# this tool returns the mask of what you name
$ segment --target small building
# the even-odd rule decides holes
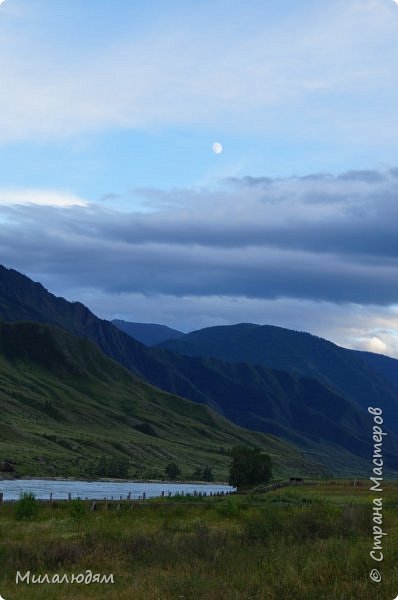
[[[289,481],[292,483],[303,483],[304,479],[300,477],[290,477]]]

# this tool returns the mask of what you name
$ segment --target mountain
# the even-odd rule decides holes
[[[369,457],[372,453],[369,416],[352,402],[313,379],[295,376],[282,371],[268,369],[262,365],[230,364],[213,359],[189,358],[181,356],[179,366],[195,386],[207,399],[207,403],[233,422],[250,429],[271,433],[297,446],[324,464],[335,474],[353,473],[360,468],[363,476],[369,473]],[[384,447],[386,464],[395,470],[398,466],[398,448],[397,437],[390,432]]]
[[[166,391],[209,406],[240,426],[275,435],[309,453],[315,460],[323,462],[333,474],[369,474],[369,458],[371,452],[370,419],[351,399],[336,391],[333,386],[299,375],[270,369],[262,365],[233,364],[214,359],[179,355],[164,349],[146,347],[115,327],[112,323],[98,318],[79,302],[71,303],[50,293],[40,284],[15,271],[0,267],[0,318],[11,323],[27,319],[58,326],[71,333],[91,340],[99,346],[103,352],[143,379]],[[386,459],[391,468],[397,468],[397,438],[390,433],[385,443]],[[377,374],[371,379],[372,368],[368,367],[370,384],[378,387]]]
[[[87,308],[79,302],[69,302],[63,298],[57,297],[49,292],[39,282],[34,282],[27,277],[12,269],[7,269],[0,265],[0,319],[6,322],[31,321],[55,325],[75,335],[87,338],[97,344],[103,352],[137,375],[149,381],[162,389],[199,401],[205,402],[205,398],[197,394],[188,380],[176,370],[167,358],[169,353],[165,352],[153,351],[116,327],[111,322],[98,318]]]
[[[205,406],[163,392],[140,380],[117,363],[108,358],[92,343],[51,326],[34,323],[25,322],[13,324],[0,323],[0,429],[1,433],[0,458],[15,466],[18,475],[96,475],[95,470],[105,459],[115,465],[129,461],[129,476],[161,476],[167,464],[173,460],[180,465],[186,477],[197,467],[211,466],[219,478],[226,479],[229,460],[227,449],[241,442],[256,446],[271,454],[277,471],[280,475],[298,472],[314,475],[324,473],[324,468],[303,457],[297,450],[272,437],[239,428]]]
[[[160,324],[152,324],[129,322],[122,320],[112,320],[111,322],[119,329],[147,346],[153,346],[167,340],[176,339],[184,335],[184,333]]]
[[[383,362],[375,355],[347,350],[314,335],[273,326],[241,323],[236,325],[210,327],[187,334],[177,340],[167,341],[157,346],[183,355],[193,357],[209,357],[236,364],[243,362],[254,365],[263,365],[273,369],[280,369],[296,375],[315,379],[348,399],[354,400],[364,411],[370,406],[377,406],[383,408],[389,428],[398,431],[398,390],[391,383],[393,379],[393,372],[398,379],[397,361]]]
[[[350,351],[353,353],[360,359],[368,364],[388,381],[398,390],[398,360],[384,355],[363,351]]]

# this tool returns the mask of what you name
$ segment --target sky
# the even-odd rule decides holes
[[[0,4],[0,263],[22,272],[68,300],[80,300],[102,318],[161,323],[186,331],[208,326],[245,322],[270,324],[313,333],[350,348],[365,349],[398,357],[398,78],[398,5],[391,0],[334,0],[330,2],[281,0],[216,0],[199,2],[107,0],[7,0]],[[213,153],[213,142],[222,143],[222,154]]]

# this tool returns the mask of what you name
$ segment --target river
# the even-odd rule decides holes
[[[69,495],[73,498],[100,500],[105,498],[109,500],[113,499],[117,500],[126,498],[137,499],[148,498],[161,496],[163,491],[165,496],[180,494],[211,493],[235,491],[231,486],[221,484],[181,483],[156,482],[129,482],[63,480],[39,479],[20,479],[16,480],[0,480],[0,493],[3,492],[3,501],[18,500],[22,492],[32,492],[37,499],[48,500],[51,493],[53,499],[68,499]]]

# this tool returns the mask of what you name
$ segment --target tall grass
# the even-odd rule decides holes
[[[185,502],[160,499],[137,503],[98,503],[95,511],[89,511],[89,504],[74,504],[69,502],[39,503],[37,512],[27,520],[19,520],[12,505],[0,506],[0,593],[7,599],[105,598],[125,600],[191,599],[196,600],[324,600],[390,600],[398,593],[398,552],[396,542],[398,516],[392,504],[397,497],[398,486],[387,486],[384,529],[389,533],[385,542],[385,558],[379,569],[383,575],[383,582],[375,585],[369,578],[369,571],[376,566],[368,555],[371,545],[371,504],[365,490],[324,485],[311,489],[289,488],[265,495],[198,499]],[[114,574],[115,585],[15,585],[15,571],[38,573],[80,573],[87,569],[97,573]]]

